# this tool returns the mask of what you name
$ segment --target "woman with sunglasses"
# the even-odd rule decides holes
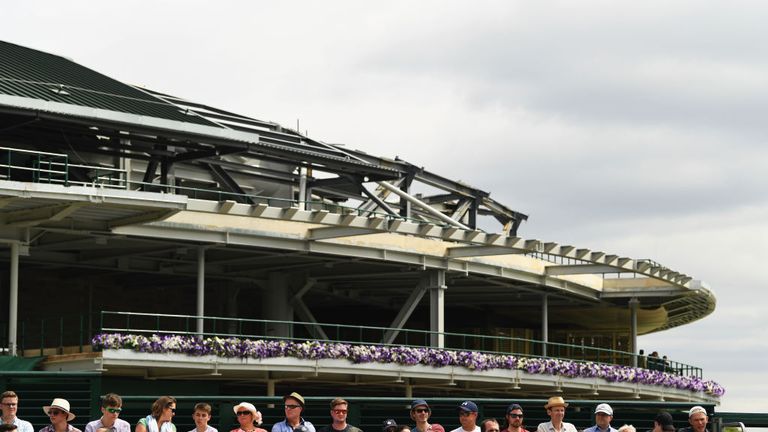
[[[70,412],[70,405],[68,401],[57,397],[49,406],[44,406],[43,410],[49,417],[51,424],[44,427],[38,432],[82,432],[68,423],[74,419],[75,415]]]
[[[176,432],[176,426],[171,422],[176,412],[176,399],[169,396],[162,396],[153,403],[151,414],[139,420],[135,428],[135,432]]]
[[[237,420],[239,424],[239,428],[234,429],[230,432],[267,432],[266,430],[256,427],[262,424],[262,414],[257,410],[253,404],[246,402],[242,402],[233,407]]]

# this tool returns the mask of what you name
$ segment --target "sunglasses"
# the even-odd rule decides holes
[[[413,410],[413,412],[418,413],[428,413],[430,412],[429,409],[425,408],[417,408]]]
[[[515,414],[512,413],[508,414],[509,417],[514,418],[523,418],[523,415],[521,414]]]
[[[165,407],[168,409],[173,413],[171,414],[176,414],[176,408],[174,407]]]
[[[348,410],[337,409],[333,409],[335,410],[332,410],[334,414],[340,415],[341,414],[347,414]]]
[[[56,416],[65,412],[57,409],[50,409],[48,413],[50,417],[51,416]]]
[[[302,406],[300,405],[290,404],[286,404],[285,407],[285,409],[294,409],[299,408]]]
[[[249,415],[253,414],[249,411],[239,411],[235,414],[237,414],[237,416],[243,416]]]
[[[120,408],[114,408],[108,407],[104,409],[106,410],[106,411],[113,414],[117,414],[121,413],[122,409]]]

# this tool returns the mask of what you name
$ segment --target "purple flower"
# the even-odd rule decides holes
[[[377,362],[407,365],[422,365],[436,367],[459,366],[478,371],[494,369],[520,370],[526,373],[571,377],[600,378],[610,382],[626,382],[680,389],[697,393],[704,392],[717,396],[725,395],[725,389],[716,382],[691,376],[683,376],[634,367],[559,359],[530,357],[430,348],[377,345],[356,345],[315,341],[294,341],[209,337],[203,338],[192,335],[154,335],[148,336],[113,333],[102,333],[94,336],[91,342],[94,350],[125,349],[148,353],[174,353],[195,356],[213,355],[225,358],[246,358],[263,359],[285,357],[314,360],[321,359],[345,359],[357,364]]]

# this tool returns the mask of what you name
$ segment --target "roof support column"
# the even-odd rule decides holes
[[[545,357],[547,356],[548,334],[548,294],[544,294],[542,297],[542,327],[541,331],[542,335],[542,351],[541,355]]]
[[[638,365],[637,333],[637,313],[639,304],[639,300],[635,297],[634,297],[629,300],[630,316],[630,345],[633,353],[632,360],[632,366],[637,367]]]
[[[299,210],[307,210],[306,202],[308,201],[307,196],[307,173],[305,167],[299,167],[300,174],[299,181],[298,206]]]
[[[262,314],[266,320],[283,321],[289,322],[269,323],[266,332],[266,336],[285,337],[292,337],[292,326],[290,321],[293,321],[294,313],[294,309],[292,303],[292,295],[289,282],[289,275],[285,273],[272,272],[268,274],[267,283],[267,288],[263,293]]]
[[[445,348],[444,333],[445,312],[444,297],[447,287],[445,281],[445,270],[439,269],[437,270],[429,270],[426,275],[427,281],[427,288],[430,293],[430,331],[432,332],[430,336],[430,346],[436,348]]]
[[[19,254],[19,242],[12,242],[10,245],[10,267],[9,271],[10,275],[9,296],[8,331],[8,354],[12,356],[18,355],[17,331],[18,311],[18,282]]]
[[[205,304],[204,300],[205,284],[205,247],[199,247],[197,250],[197,298],[196,302],[197,310],[196,308],[197,322],[197,332],[202,338],[204,335],[204,317]]]

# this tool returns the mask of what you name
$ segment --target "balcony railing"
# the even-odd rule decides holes
[[[123,169],[70,163],[68,156],[64,154],[34,151],[5,147],[0,147],[0,180],[8,180],[38,183],[60,184],[66,186],[79,186],[131,190],[155,191],[183,195],[196,199],[220,201],[229,200],[286,208],[291,207],[317,211],[322,210],[339,214],[352,214],[360,216],[378,216],[386,219],[408,221],[419,224],[426,223],[423,219],[413,218],[372,210],[366,210],[351,206],[345,206],[332,202],[313,200],[304,201],[293,199],[232,192],[215,188],[199,188],[169,184],[131,180],[128,171]],[[72,174],[72,170],[78,170],[87,176],[88,181],[76,180]],[[445,222],[430,219],[429,223],[440,226],[448,226]]]
[[[19,347],[25,355],[46,355],[85,352],[90,351],[90,339],[98,333],[116,333],[146,335],[200,335],[204,337],[228,337],[298,341],[314,340],[359,345],[429,347],[436,336],[442,335],[445,349],[530,357],[564,359],[617,365],[632,366],[636,354],[585,345],[576,345],[512,337],[447,332],[441,333],[415,329],[394,330],[386,327],[363,326],[339,324],[197,316],[104,311],[95,314],[22,321],[19,326]],[[685,376],[703,377],[701,368],[678,362],[638,356],[637,362],[638,366]],[[197,331],[199,321],[203,323],[203,333]],[[5,342],[5,331],[0,337],[0,342]]]

